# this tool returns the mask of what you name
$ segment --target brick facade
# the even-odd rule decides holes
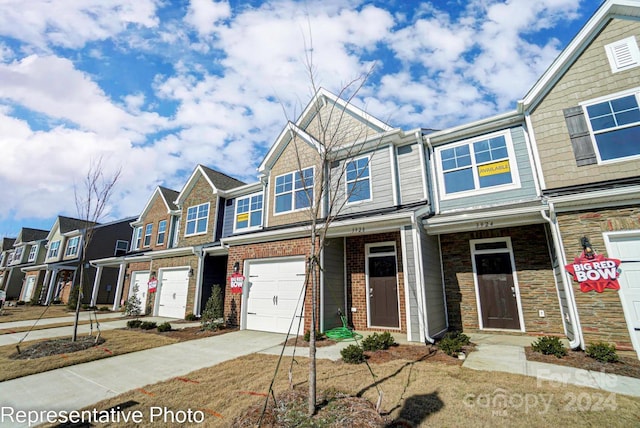
[[[597,211],[562,213],[557,215],[568,263],[572,262],[583,251],[579,241],[584,236],[588,237],[595,251],[607,257],[603,233],[630,230],[640,230],[640,206]],[[576,303],[586,345],[599,341],[614,343],[619,350],[633,350],[621,301],[617,291],[607,289],[602,293],[591,292],[587,293],[581,292],[578,283],[572,282]]]
[[[178,244],[179,247],[198,245],[213,242],[216,224],[217,214],[216,216],[217,197],[213,192],[212,188],[208,181],[204,176],[200,175],[196,180],[191,190],[182,203],[182,208]],[[188,236],[185,236],[185,232],[187,223],[187,216],[188,208],[206,203],[209,202],[209,207],[206,233]]]
[[[140,246],[142,250],[162,250],[168,248],[169,236],[171,221],[170,215],[168,213],[168,209],[160,193],[156,192],[153,200],[143,219],[140,220],[142,229],[141,242]],[[165,238],[163,243],[159,245],[157,243],[159,223],[164,220],[166,223]],[[145,228],[147,224],[153,224],[150,246],[144,246],[144,236]]]
[[[564,332],[557,291],[546,238],[544,225],[532,225],[515,228],[510,228],[442,235],[441,242],[446,295],[450,329],[454,330],[473,331],[479,330],[479,320],[471,255],[470,240],[494,237],[510,237],[512,246],[521,301],[525,331],[531,335],[563,335]],[[544,310],[545,316],[539,317],[539,310]]]

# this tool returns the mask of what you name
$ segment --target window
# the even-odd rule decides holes
[[[350,203],[371,200],[371,185],[369,167],[370,157],[363,157],[346,163],[346,171],[347,201]]]
[[[15,253],[14,251],[11,251],[9,254],[7,262],[7,265],[11,265],[12,264],[14,259]]]
[[[164,245],[164,244],[166,237],[166,229],[167,221],[165,220],[161,220],[158,224],[157,241],[157,245]]]
[[[126,254],[129,244],[129,242],[124,240],[117,240],[116,242],[114,254],[116,256],[118,256]]]
[[[237,199],[236,202],[235,219],[234,223],[235,225],[234,230],[238,230],[242,229],[247,230],[258,228],[262,225],[262,218],[263,198],[263,194],[256,194],[246,197]]]
[[[48,251],[47,258],[51,258],[58,257],[59,250],[60,244],[60,240],[52,242],[49,246],[49,250]]]
[[[508,132],[501,132],[459,144],[452,147],[448,146],[438,150],[438,157],[442,172],[441,189],[445,198],[449,196],[456,197],[466,195],[472,192],[492,191],[495,187],[519,186],[516,164],[512,149],[510,137]]]
[[[142,227],[136,227],[134,230],[132,244],[132,250],[139,250],[142,242]]]
[[[600,161],[608,161],[640,155],[640,112],[638,100],[639,92],[611,99],[584,105],[595,144],[597,153]]]
[[[206,233],[207,229],[208,216],[209,208],[209,203],[205,203],[197,206],[189,207],[187,211],[187,216],[185,230],[185,236]]]
[[[2,253],[0,256],[0,267],[4,267],[5,265],[5,263],[6,253]]]
[[[76,237],[70,238],[67,244],[67,248],[65,253],[65,257],[74,256],[78,254],[78,247],[80,238],[81,237],[77,236]]]
[[[313,187],[314,183],[313,172],[313,168],[308,168],[301,171],[286,174],[276,177],[275,184],[275,214],[307,208],[311,206],[313,199]]]
[[[149,247],[151,243],[151,238],[153,225],[150,223],[145,226],[144,241],[144,247]]]
[[[32,262],[36,260],[37,253],[38,251],[38,245],[32,245],[30,250],[28,258],[28,262]]]
[[[14,264],[16,264],[21,263],[24,247],[20,246],[22,247],[17,247],[14,252],[13,263]]]

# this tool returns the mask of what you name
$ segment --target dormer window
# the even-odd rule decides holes
[[[56,241],[52,242],[49,246],[48,255],[47,253],[47,258],[53,258],[58,257],[60,244],[60,239]]]
[[[302,170],[281,175],[275,178],[275,213],[278,214],[299,210],[311,207],[313,200],[314,172],[314,168],[310,167]]]
[[[191,236],[206,233],[208,225],[209,204],[208,202],[200,205],[190,207],[187,209],[187,213],[185,227],[185,236]]]
[[[79,242],[80,238],[79,236],[75,236],[75,237],[70,238],[67,244],[67,248],[65,253],[65,257],[70,257],[75,256],[78,254]]]
[[[32,262],[36,260],[38,249],[38,245],[32,245],[30,250],[28,258],[28,262]]]

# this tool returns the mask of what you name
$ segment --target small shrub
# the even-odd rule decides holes
[[[134,319],[136,320],[131,320],[127,321],[127,327],[130,328],[140,328],[142,321],[138,319]]]
[[[157,328],[157,326],[156,322],[144,321],[140,324],[140,328],[144,330],[149,330]]]
[[[364,351],[370,351],[385,350],[392,346],[396,343],[393,337],[389,332],[385,332],[381,334],[374,333],[368,336],[362,340],[362,347]]]
[[[198,316],[192,313],[190,313],[186,315],[185,318],[186,321],[198,321]]]
[[[55,298],[54,300],[53,298],[52,304],[61,304],[62,302],[60,298]]]
[[[86,304],[81,304],[82,311],[83,310],[89,310],[91,309],[90,305],[85,303]]]
[[[157,331],[160,332],[164,332],[171,331],[172,329],[172,327],[170,323],[168,322],[163,322],[157,326]]]
[[[602,342],[597,342],[587,346],[586,350],[586,354],[590,357],[595,359],[600,362],[606,363],[611,362],[615,362],[620,361],[616,351],[615,345]]]
[[[316,340],[318,341],[326,339],[326,335],[324,333],[316,331]],[[310,340],[310,330],[307,330],[305,333],[303,338],[305,342],[309,342]]]
[[[140,315],[142,311],[141,305],[142,303],[138,296],[139,287],[137,283],[131,288],[131,294],[125,302],[124,307],[124,312],[126,316],[136,316],[136,317]]]
[[[340,351],[342,358],[345,363],[354,364],[359,364],[364,362],[365,358],[363,350],[359,345],[351,344]]]
[[[98,309],[101,312],[109,312],[110,310],[110,308],[106,306],[103,306]]]
[[[212,293],[209,299],[208,299],[201,317],[202,330],[218,330],[224,326],[224,315],[223,308],[224,298],[222,288],[220,285],[212,285]]]
[[[456,356],[462,351],[463,347],[462,342],[458,339],[444,336],[440,341],[437,346],[445,353],[450,356]]]
[[[20,306],[25,305],[25,302],[21,300],[18,300],[16,303],[17,306]]]
[[[466,346],[470,344],[470,337],[467,335],[459,331],[448,331],[444,336],[444,338],[447,338],[455,340],[461,343],[462,346]]]
[[[553,355],[557,357],[557,358],[561,358],[567,354],[567,350],[563,344],[558,337],[552,336],[543,336],[536,341],[532,344],[532,348],[535,352],[539,352],[545,355]]]

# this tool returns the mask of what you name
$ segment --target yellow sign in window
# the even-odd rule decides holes
[[[501,174],[510,172],[509,160],[505,160],[497,162],[483,165],[478,167],[478,172],[480,177]]]
[[[239,222],[243,222],[248,221],[249,217],[249,213],[240,213],[242,214],[238,214],[237,217],[236,221]]]

